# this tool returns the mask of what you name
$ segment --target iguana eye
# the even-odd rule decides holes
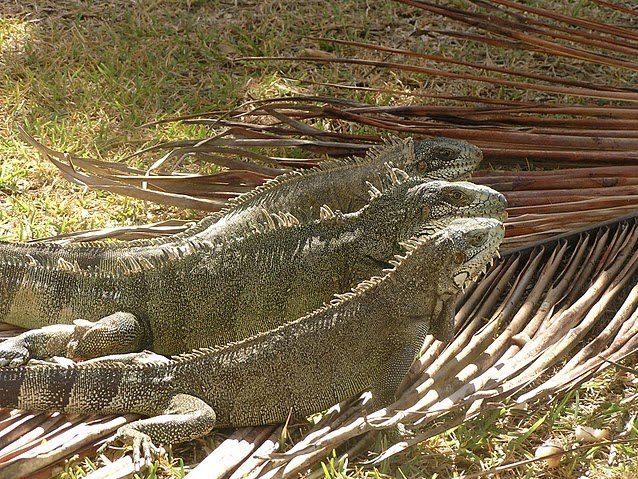
[[[477,246],[485,242],[485,241],[487,237],[487,233],[483,232],[477,232],[469,236],[468,241],[472,246]]]
[[[463,193],[461,191],[457,190],[453,190],[449,192],[449,196],[451,200],[456,201],[461,201],[464,197]]]
[[[440,159],[449,160],[456,158],[457,155],[455,151],[449,148],[439,148],[436,156],[440,158]]]

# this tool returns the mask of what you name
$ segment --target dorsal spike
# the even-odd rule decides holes
[[[335,214],[331,208],[327,205],[323,205],[320,209],[320,219],[325,220],[331,219],[335,217]]]
[[[392,168],[392,170],[394,174],[394,176],[397,180],[397,184],[401,184],[407,180],[409,179],[409,175],[403,170],[399,168]]]
[[[288,226],[292,227],[301,225],[301,223],[297,217],[291,213],[286,211],[285,215],[287,220],[287,226]]]
[[[56,265],[57,269],[61,270],[62,271],[72,272],[76,273],[81,271],[81,270],[77,261],[70,262],[61,257],[60,256],[57,260],[57,264]]]
[[[380,190],[371,183],[368,181],[366,181],[366,185],[368,188],[368,192],[370,199],[371,200],[372,200],[381,196],[382,194]]]
[[[268,214],[264,209],[264,216],[267,224],[269,228],[274,229],[276,225],[275,226],[275,222],[270,214]]]
[[[285,219],[283,215],[280,213],[273,213],[272,216],[276,223],[276,227],[284,227],[286,223],[285,224]]]

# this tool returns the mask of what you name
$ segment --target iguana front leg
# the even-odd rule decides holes
[[[151,344],[150,334],[144,324],[130,313],[118,312],[103,318],[96,322],[78,319],[71,325],[57,325],[47,326],[29,331],[0,343],[0,367],[17,367],[26,363],[31,359],[48,359],[54,356],[61,356],[73,359],[87,359],[102,356],[140,351]]]
[[[396,392],[410,367],[415,359],[415,352],[421,349],[422,344],[414,345],[413,338],[426,336],[422,332],[427,331],[439,340],[448,341],[453,338],[455,313],[454,308],[455,297],[445,295],[438,298],[434,304],[432,310],[423,311],[423,314],[412,316],[406,314],[403,318],[405,325],[403,330],[409,332],[405,336],[391,337],[386,338],[386,341],[394,343],[394,347],[387,349],[380,363],[386,365],[386,369],[380,371],[371,387],[372,397],[370,408],[380,408],[386,406],[394,401]]]
[[[54,356],[67,356],[67,348],[73,337],[76,329],[76,325],[52,325],[25,332],[15,337],[6,340],[0,344],[0,367],[17,367],[26,363],[31,359],[48,359]]]
[[[212,430],[216,422],[216,415],[212,407],[197,397],[185,394],[178,394],[168,399],[168,406],[156,416],[134,422],[119,428],[115,435],[104,443],[97,452],[101,453],[118,441],[132,446],[133,460],[136,470],[149,465],[160,450],[154,444],[170,444],[183,442],[204,436]]]

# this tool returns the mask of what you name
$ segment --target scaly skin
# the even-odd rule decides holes
[[[34,365],[0,371],[0,406],[31,410],[110,414],[137,413],[152,417],[121,427],[114,439],[134,444],[134,460],[138,465],[141,452],[148,461],[156,443],[176,443],[204,435],[214,427],[237,427],[284,422],[289,414],[301,418],[367,390],[372,392],[374,407],[390,403],[400,382],[428,334],[445,315],[453,314],[455,297],[466,282],[476,277],[493,258],[504,235],[502,223],[493,219],[458,219],[428,240],[413,238],[405,244],[407,252],[383,276],[366,280],[347,293],[311,313],[277,328],[216,349],[205,349],[168,360],[153,361],[149,364],[136,364],[135,360],[120,361],[115,357],[68,366],[52,365]],[[339,355],[333,354],[335,346],[341,346]]]
[[[3,290],[1,296],[10,300],[0,304],[0,313],[7,322],[22,323],[24,315],[36,323],[70,322],[78,318],[101,320],[96,323],[77,321],[75,325],[58,325],[31,331],[0,344],[0,365],[15,367],[30,359],[64,355],[85,358],[150,349],[161,354],[177,354],[194,348],[236,341],[295,319],[363,280],[381,272],[400,249],[399,243],[417,234],[431,235],[458,217],[488,216],[503,219],[506,204],[503,195],[489,188],[465,182],[428,181],[417,178],[399,180],[393,170],[391,184],[383,194],[373,188],[371,202],[358,212],[343,215],[324,210],[324,218],[304,225],[264,226],[266,230],[231,242],[191,242],[179,257],[148,259],[124,266],[118,259],[95,257],[85,264],[58,264],[54,244],[50,256],[31,257],[29,267],[6,251],[0,267],[0,276],[17,278],[12,288]],[[451,323],[433,332],[442,339],[449,338],[454,327]],[[93,262],[103,265],[110,262],[110,268],[101,268],[109,274],[95,275],[91,269]]]

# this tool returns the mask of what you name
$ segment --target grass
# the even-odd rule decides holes
[[[615,83],[625,81],[614,68],[591,66],[583,70],[570,60],[556,61],[534,52],[508,53],[433,34],[431,29],[450,27],[443,20],[391,2],[345,0],[340,2],[222,1],[188,1],[152,0],[144,2],[117,0],[94,2],[44,0],[0,3],[0,240],[22,241],[82,229],[128,224],[138,224],[169,217],[194,218],[201,213],[150,204],[70,184],[18,139],[14,125],[20,124],[50,147],[96,158],[121,159],[145,145],[175,139],[202,137],[207,131],[199,126],[163,124],[141,129],[144,123],[162,118],[229,108],[253,99],[297,93],[331,94],[386,104],[417,102],[411,92],[495,96],[501,90],[478,83],[461,82],[359,66],[299,64],[294,62],[237,62],[234,57],[302,54],[349,55],[354,50],[308,37],[328,37],[366,41],[513,67],[534,66],[579,79]],[[637,437],[638,404],[622,400],[638,393],[636,376],[612,370],[567,396],[550,399],[547,404],[525,411],[494,410],[406,452],[396,461],[371,470],[328,458],[323,465],[324,477],[454,477],[533,456],[535,448],[548,439],[556,439],[566,447],[573,445],[576,424],[609,429],[630,438]],[[587,449],[565,456],[557,469],[548,469],[542,462],[501,473],[498,477],[576,477],[629,478],[638,474],[634,444],[620,444],[612,447]],[[553,3],[558,10],[623,23],[623,18],[586,1],[566,1]],[[309,80],[397,90],[403,95],[333,89],[311,84]],[[177,461],[163,460],[148,477],[183,476],[183,466]],[[510,98],[546,101],[546,97],[532,93],[505,92]],[[81,477],[87,470],[70,463],[62,477]],[[176,448],[176,455],[192,454],[193,445]],[[359,58],[373,54],[357,51]],[[206,441],[203,451],[214,445]]]

